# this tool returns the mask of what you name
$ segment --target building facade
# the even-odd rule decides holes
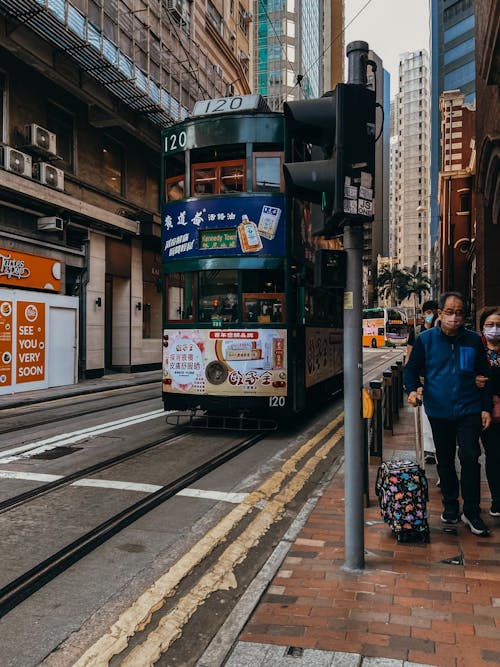
[[[245,1],[233,4],[174,1],[122,0],[111,3],[100,0],[0,0],[0,267],[0,323],[2,346],[0,373],[0,394],[69,383],[84,377],[97,377],[111,369],[134,370],[161,367],[160,214],[160,130],[187,115],[196,100],[249,92],[251,14]],[[72,366],[66,376],[60,372],[63,365]]]
[[[475,112],[474,103],[470,105],[465,103],[465,94],[457,90],[443,93],[440,100],[441,124],[441,150],[442,160],[439,178],[439,191],[441,268],[440,291],[456,290],[465,295],[469,304],[473,299],[474,262],[473,251],[476,225],[475,210],[475,169],[476,157],[475,134]]]
[[[431,264],[437,277],[440,272],[439,260],[440,254],[439,243],[438,180],[441,167],[440,138],[441,120],[439,100],[444,91],[459,89],[464,95],[466,103],[472,103],[475,98],[476,85],[475,80],[475,0],[430,0],[431,64],[432,77],[431,82],[431,195],[430,199],[431,221]]]
[[[429,270],[429,226],[430,212],[429,207],[430,187],[430,122],[429,118],[430,104],[429,58],[425,50],[402,54],[399,67],[399,80],[396,107],[395,127],[397,140],[397,148],[393,147],[395,153],[393,190],[394,204],[394,217],[393,221],[396,253],[399,268],[410,268],[415,265],[424,272]]]
[[[476,175],[476,237],[475,248],[477,268],[475,294],[476,315],[479,316],[485,307],[500,305],[500,275],[498,269],[498,249],[500,245],[500,46],[500,3],[487,0],[476,0],[476,42],[478,46],[476,54],[477,88],[476,133],[477,158]]]

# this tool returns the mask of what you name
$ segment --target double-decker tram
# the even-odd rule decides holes
[[[327,251],[332,242],[311,237],[310,205],[285,195],[282,166],[284,161],[284,114],[270,111],[259,94],[198,102],[191,117],[162,131],[162,220],[163,366],[162,391],[165,410],[220,417],[219,425],[234,424],[235,415],[245,429],[265,418],[270,421],[306,410],[315,395],[325,396],[341,386],[342,378],[342,289],[324,288],[315,283],[314,259],[320,247]]]

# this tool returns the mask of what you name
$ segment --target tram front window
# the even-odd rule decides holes
[[[199,320],[205,322],[216,320],[220,320],[228,322],[239,322],[238,284],[238,276],[236,270],[214,270],[199,273]]]
[[[254,191],[281,192],[281,184],[282,162],[281,157],[277,155],[261,154],[254,154],[254,172],[255,176]]]

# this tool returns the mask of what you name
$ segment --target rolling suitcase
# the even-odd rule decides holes
[[[375,492],[378,497],[382,517],[391,528],[398,542],[429,542],[430,535],[427,517],[428,486],[424,470],[416,462],[408,460],[390,460],[382,463],[378,470],[375,488]]]

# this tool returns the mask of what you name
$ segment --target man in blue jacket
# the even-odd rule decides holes
[[[409,359],[404,369],[404,382],[409,404],[416,406],[423,400],[424,408],[431,425],[437,456],[437,467],[442,495],[443,511],[441,517],[442,523],[455,524],[459,519],[459,483],[455,467],[455,459],[457,443],[461,469],[461,489],[463,501],[462,520],[475,535],[487,536],[489,532],[480,515],[480,470],[479,457],[481,453],[479,442],[480,430],[488,428],[491,422],[492,401],[487,382],[485,389],[478,389],[474,381],[478,374],[489,376],[490,370],[480,336],[464,327],[465,301],[459,292],[447,292],[440,296],[438,312],[441,324],[422,332],[416,340]],[[425,381],[422,387],[421,376]]]

